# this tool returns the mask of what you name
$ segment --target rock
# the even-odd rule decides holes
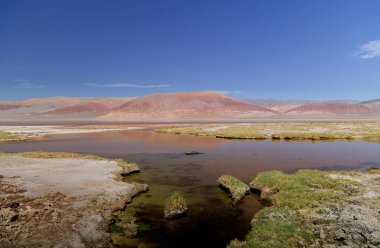
[[[359,233],[355,232],[354,232],[352,233],[351,234],[351,239],[355,242],[360,243],[364,243],[366,239],[365,238],[364,236]]]
[[[187,206],[186,202],[183,197],[179,192],[174,192],[168,199],[165,206],[164,213],[165,218],[172,219],[182,216],[187,212]]]
[[[16,208],[20,206],[20,203],[16,202],[12,202],[8,204],[8,207],[12,208]]]
[[[346,234],[343,230],[339,228],[335,228],[332,233],[333,235],[333,239],[338,241],[342,241],[347,239],[347,235]]]
[[[125,233],[124,233],[126,237],[131,238],[135,237],[138,233],[139,226],[137,224],[133,223],[128,223],[130,224],[127,224],[125,229]]]
[[[203,154],[203,153],[196,151],[188,151],[190,152],[185,152],[185,155],[199,155]]]
[[[376,232],[372,232],[368,237],[368,241],[373,244],[376,245],[380,245],[380,231],[374,231]]]
[[[217,181],[221,187],[225,189],[229,192],[234,203],[235,203],[241,200],[244,196],[244,195],[248,193],[250,189],[248,185],[245,184],[236,178],[232,176],[228,175],[224,175],[220,177]]]

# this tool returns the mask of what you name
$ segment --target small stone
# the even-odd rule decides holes
[[[128,238],[132,238],[136,236],[138,234],[138,230],[139,226],[137,224],[133,223],[130,223],[126,225],[125,234]]]
[[[319,236],[323,241],[325,239],[326,235],[322,227],[319,232]]]
[[[339,241],[341,241],[346,240],[347,236],[342,229],[337,228],[333,230],[333,239]]]
[[[361,242],[361,243],[365,242],[365,237],[364,237],[359,233],[355,232],[351,234],[351,237],[353,241],[357,242]]]
[[[368,238],[370,242],[371,243],[375,245],[380,245],[380,231],[376,231],[372,233],[371,233]]]

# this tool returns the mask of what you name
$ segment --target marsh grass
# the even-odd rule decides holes
[[[285,207],[291,209],[300,209],[324,202],[338,199],[343,196],[343,189],[340,180],[331,178],[327,176],[327,172],[324,172],[316,170],[300,170],[294,174],[288,174],[278,171],[271,171],[259,173],[255,179],[250,183],[258,188],[267,188],[274,189],[276,193],[271,198],[271,199],[277,207]]]
[[[273,206],[263,209],[258,213],[253,221],[253,226],[251,231],[246,237],[244,241],[233,240],[229,247],[235,248],[240,247],[297,247],[310,246],[315,237],[313,232],[310,231],[303,220],[303,216],[307,216],[307,212],[317,206],[342,199],[345,195],[344,188],[344,184],[356,184],[352,181],[343,179],[335,179],[327,175],[329,173],[316,170],[300,170],[293,174],[288,174],[278,171],[268,171],[259,173],[251,183],[251,187],[261,189],[271,189],[272,194],[269,197]],[[304,215],[300,215],[301,211]]]
[[[11,134],[7,132],[1,131],[0,132],[0,141],[4,140],[17,139],[18,137],[17,135]]]
[[[160,129],[155,130],[160,133],[185,134],[203,136],[214,136],[219,138],[238,139],[247,139],[258,140],[262,139],[283,140],[346,140],[359,139],[371,141],[380,141],[380,125],[376,122],[351,122],[347,123],[269,123],[261,124],[261,123],[245,125],[240,124],[222,125],[205,125],[183,126],[178,126]]]

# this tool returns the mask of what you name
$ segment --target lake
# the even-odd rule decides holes
[[[373,167],[380,167],[380,143],[339,141],[333,142],[295,142],[249,141],[220,139],[212,137],[166,134],[158,134],[151,130],[133,130],[127,131],[85,134],[50,136],[38,141],[19,143],[0,143],[0,151],[11,152],[31,151],[36,150],[74,152],[94,154],[111,158],[123,158],[130,162],[139,163],[142,172],[126,179],[148,184],[151,188],[148,192],[136,197],[126,210],[134,213],[138,222],[144,227],[135,240],[125,240],[125,246],[130,246],[142,242],[158,247],[193,247],[197,246],[224,247],[234,238],[242,239],[250,228],[250,222],[255,213],[264,207],[255,194],[248,195],[238,204],[234,206],[226,193],[217,186],[216,179],[223,174],[231,174],[248,184],[260,170],[278,170],[290,172],[305,168],[331,170],[354,169],[365,169]],[[163,208],[166,198],[174,191],[182,192],[187,201],[189,210],[185,217],[177,220],[167,220],[163,218]],[[204,154],[188,156],[183,153],[195,150]]]

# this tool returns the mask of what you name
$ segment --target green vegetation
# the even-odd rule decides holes
[[[328,176],[328,173],[316,170],[301,170],[294,174],[286,174],[279,171],[270,171],[259,173],[251,183],[251,187],[255,189],[259,189],[263,192],[272,192],[266,196],[271,200],[273,205],[260,211],[253,221],[253,226],[251,231],[246,237],[245,241],[239,241],[235,240],[231,242],[229,248],[246,247],[308,247],[314,239],[314,233],[308,228],[303,219],[311,209],[321,204],[325,204],[336,201],[345,196],[344,185],[353,184],[352,181],[341,179],[334,179]]]
[[[286,174],[279,171],[270,171],[259,173],[257,177],[250,183],[251,187],[262,189],[269,188],[275,192],[270,198],[277,207],[283,207],[291,209],[301,209],[309,206],[328,201],[335,200],[343,196],[342,186],[339,180],[328,177],[326,172],[315,170],[300,170],[294,174]]]
[[[219,177],[217,181],[220,185],[222,187],[228,190],[232,198],[234,203],[235,203],[241,200],[248,191],[249,193],[249,186],[245,184],[236,178],[232,176],[228,175],[224,175],[220,177]]]
[[[108,159],[100,157],[96,155],[91,155],[75,153],[59,152],[36,151],[35,151],[30,151],[32,152],[11,153],[1,153],[1,155],[15,155],[27,158],[31,158],[52,159],[81,159],[100,160],[108,160]]]
[[[0,131],[0,141],[13,140],[19,138],[15,135],[11,134],[7,132]]]
[[[178,217],[186,213],[187,209],[187,205],[185,200],[183,196],[178,192],[174,192],[167,200],[165,205],[164,212],[165,218],[169,218],[170,219]]]
[[[307,244],[311,244],[313,240],[313,233],[309,231],[306,227],[302,226],[302,220],[289,212],[288,210],[281,208],[270,207],[272,208],[267,208],[261,211],[253,224],[253,227],[250,233],[246,236],[246,240],[242,242],[234,239],[229,246],[231,248],[236,248],[240,247],[249,248],[267,248],[271,247],[275,248],[280,247],[307,247]]]
[[[345,140],[358,139],[373,141],[380,141],[380,125],[376,122],[358,122],[336,123],[321,122],[319,123],[261,123],[251,124],[207,125],[185,126],[177,126],[168,128],[158,129],[155,131],[160,133],[183,134],[203,136],[214,136],[219,138],[240,139],[251,139],[256,140],[260,139],[287,140],[328,140],[341,139]]]

